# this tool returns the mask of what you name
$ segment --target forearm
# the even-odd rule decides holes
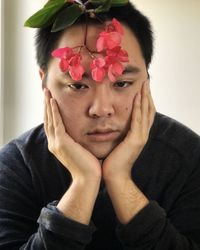
[[[193,236],[187,237],[187,233],[183,234],[174,226],[168,218],[164,210],[154,201],[150,201],[148,205],[143,209],[126,225],[120,225],[117,229],[117,234],[119,238],[123,245],[123,250],[144,250],[148,249],[157,250],[200,250],[200,245],[192,239],[195,235],[199,235],[199,230],[195,230]]]
[[[191,234],[190,232],[187,238],[187,233],[183,234],[173,225],[167,217],[165,210],[160,207],[157,202],[148,200],[138,187],[136,186],[132,180],[126,180],[115,178],[113,178],[113,181],[107,182],[106,185],[109,194],[118,219],[121,224],[118,228],[117,231],[118,236],[124,247],[123,250],[130,250],[134,249],[141,250],[147,249],[162,250],[172,250],[170,249],[179,250],[199,250],[200,246],[191,239],[197,237],[198,231],[194,230],[191,238]]]
[[[95,181],[77,180],[73,181],[70,187],[63,196],[59,202],[57,206],[58,210],[62,212],[65,216],[73,220],[83,224],[88,225],[89,224],[94,205],[97,195],[99,190],[100,180]]]
[[[109,180],[106,184],[107,189],[110,197],[117,216],[119,221],[123,224],[127,224],[135,215],[149,203],[148,199],[145,196],[138,188],[135,184],[131,179],[122,179],[114,178],[113,180]]]

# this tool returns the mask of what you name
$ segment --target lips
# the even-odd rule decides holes
[[[96,129],[88,133],[87,134],[90,140],[92,141],[101,142],[108,141],[112,141],[116,139],[119,135],[119,131],[107,128],[108,129]]]

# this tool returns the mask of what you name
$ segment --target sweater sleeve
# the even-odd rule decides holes
[[[84,225],[66,218],[56,209],[55,202],[49,204],[45,207],[42,208],[35,197],[34,191],[32,186],[30,174],[25,165],[21,156],[16,150],[9,147],[9,149],[0,152],[0,249],[9,250],[42,250],[46,249],[51,250],[55,249],[78,250],[84,249],[86,245],[90,242],[92,234],[95,229],[93,225]]]
[[[166,212],[156,201],[152,201],[143,209],[126,225],[119,224],[117,231],[118,236],[124,246],[124,250],[144,250],[148,249],[155,250],[200,250],[200,181],[200,168],[198,163],[197,166],[188,177],[186,182],[178,197],[174,202],[170,209]]]
[[[147,189],[143,189],[146,196],[150,199],[150,203],[144,208],[126,225],[119,224],[117,231],[118,237],[122,243],[125,250],[200,250],[200,142],[199,137],[190,130],[165,117],[160,120],[163,124],[158,124],[154,132],[154,137],[146,152],[145,156],[140,163],[139,167],[146,166],[145,171],[138,172],[147,175],[149,179],[148,184],[152,181],[152,185],[146,185]],[[148,161],[146,164],[146,159],[153,159],[149,168]],[[155,196],[148,190],[153,190],[153,194],[158,193],[161,195]],[[156,173],[155,177],[151,179],[152,173]],[[159,186],[154,180],[159,181]],[[148,158],[147,154],[153,156]],[[154,152],[158,152],[154,157]]]
[[[168,218],[164,210],[154,201],[149,201],[151,202],[134,217],[127,225],[123,225],[119,224],[117,231],[118,236],[122,243],[125,250],[145,250],[149,249],[154,250],[200,250],[200,241],[193,241],[192,235],[182,234],[174,227]],[[194,232],[194,239],[200,234],[200,230]]]

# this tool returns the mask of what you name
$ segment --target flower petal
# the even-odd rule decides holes
[[[128,56],[128,54],[126,50],[121,49],[118,54],[117,57],[121,62],[128,62],[129,61]]]
[[[124,31],[122,26],[119,21],[115,18],[113,18],[112,21],[113,26],[114,26],[116,31],[122,35],[124,34]]]
[[[80,54],[76,54],[70,58],[69,62],[70,66],[75,66],[73,67],[78,66],[80,65],[81,58]]]
[[[92,69],[96,67],[100,67],[100,68],[105,66],[105,59],[102,57],[97,58],[93,59],[91,63],[91,67]]]
[[[117,62],[111,65],[114,66],[112,68],[112,72],[117,76],[122,75],[124,69],[123,65],[119,62]]]
[[[62,72],[67,72],[69,67],[69,64],[67,60],[63,59],[61,59],[59,65],[60,68]]]
[[[53,57],[61,58],[65,58],[65,59],[69,58],[74,55],[74,53],[72,49],[68,47],[64,47],[66,48],[59,48],[54,50],[51,54]]]
[[[97,39],[96,45],[97,51],[100,52],[104,50],[105,44],[105,37],[101,36]]]
[[[69,73],[72,79],[76,81],[78,81],[82,79],[82,76],[84,72],[84,67],[83,69],[82,65],[78,65],[80,66],[69,66]]]
[[[120,45],[121,41],[121,35],[120,37],[119,33],[115,32],[111,32],[110,31],[109,36],[106,37],[106,47],[109,49],[113,49],[115,47]]]
[[[110,65],[108,69],[108,77],[111,82],[115,82],[116,80],[116,78],[114,74],[113,73],[113,69],[112,71],[113,65]]]
[[[102,81],[105,76],[106,71],[105,70],[104,68],[100,68],[96,67],[97,68],[92,69],[92,76],[93,80],[98,81]]]

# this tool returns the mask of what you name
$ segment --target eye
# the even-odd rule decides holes
[[[131,85],[133,83],[130,81],[119,81],[114,84],[114,85],[119,88],[125,88]]]
[[[76,83],[68,85],[68,87],[74,90],[80,90],[88,88],[88,86],[84,84],[80,83]]]

